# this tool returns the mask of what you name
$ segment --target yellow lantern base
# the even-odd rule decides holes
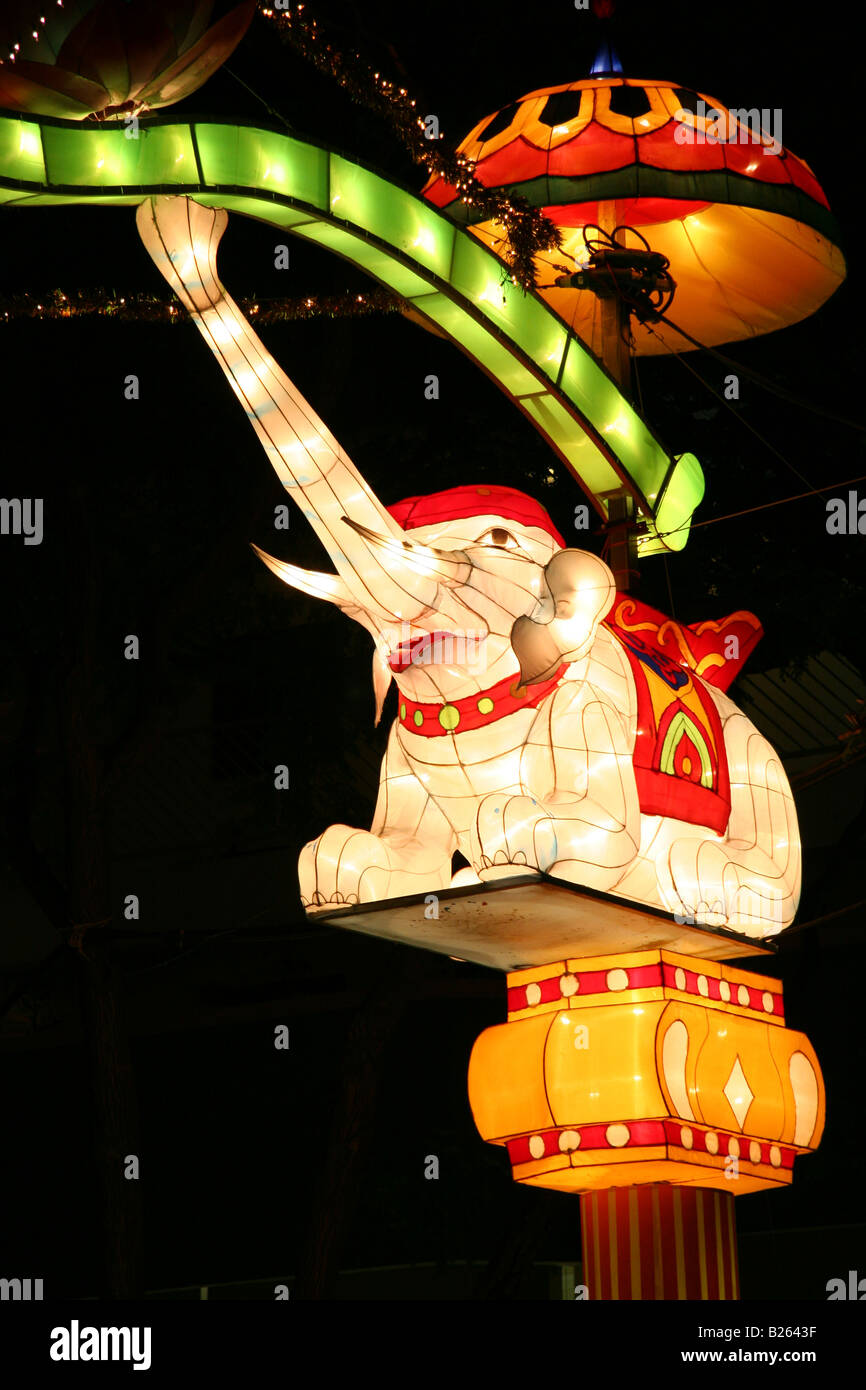
[[[804,1034],[785,1029],[781,983],[731,966],[662,950],[568,959],[508,975],[508,1023],[485,1030],[474,1046],[469,1069],[469,1095],[476,1123],[484,1139],[507,1147],[515,1181],[576,1193],[660,1183],[743,1194],[790,1184],[795,1156],[816,1149],[824,1124],[824,1087],[815,1051]]]

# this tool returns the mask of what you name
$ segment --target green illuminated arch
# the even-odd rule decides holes
[[[414,312],[442,332],[487,373],[524,412],[578,480],[602,516],[607,516],[606,495],[625,487],[648,527],[639,542],[640,555],[682,549],[704,486],[700,465],[691,453],[672,459],[597,360],[539,296],[502,282],[503,263],[471,235],[418,196],[345,156],[281,132],[249,124],[159,117],[139,121],[138,138],[128,138],[125,125],[93,124],[0,114],[0,203],[13,207],[68,205],[135,206],[151,195],[177,193],[266,222],[343,256],[401,297]]]

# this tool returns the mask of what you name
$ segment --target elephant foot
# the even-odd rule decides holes
[[[391,879],[391,866],[388,851],[381,839],[370,832],[343,825],[333,825],[303,848],[299,862],[300,899],[307,912],[318,912],[355,905],[363,901],[374,901],[388,896]]]
[[[478,881],[485,883],[522,876],[534,876],[540,871],[537,867],[527,863],[525,857],[518,853],[513,860],[508,860],[500,851],[492,861],[485,856],[480,861],[477,872]]]
[[[681,902],[674,914],[677,923],[683,925],[692,925],[700,927],[723,927],[728,925],[729,916],[724,904],[718,900],[712,903],[699,902],[693,906]]]
[[[317,891],[310,900],[302,896],[301,902],[307,914],[319,913],[340,908],[357,905],[360,900],[356,894],[343,895],[337,891],[330,899]]]
[[[678,922],[697,926],[724,927],[758,937],[773,935],[792,919],[796,906],[792,890],[769,858],[755,847],[743,847],[715,841],[683,838],[672,843],[668,856],[671,881],[667,893],[663,882],[659,883],[661,894]]]

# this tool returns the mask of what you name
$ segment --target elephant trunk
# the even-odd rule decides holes
[[[228,221],[226,210],[207,208],[186,197],[156,196],[139,205],[136,217],[139,233],[155,264],[192,317],[241,402],[280,481],[318,534],[355,602],[367,612],[385,619],[411,621],[431,605],[437,587],[427,577],[406,566],[396,570],[381,549],[371,545],[362,531],[345,525],[345,515],[379,535],[402,538],[403,531],[376,497],[329,430],[272,357],[218,279],[215,255]]]

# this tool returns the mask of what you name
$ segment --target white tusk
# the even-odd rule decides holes
[[[267,567],[285,583],[313,597],[323,599],[346,609],[358,608],[358,604],[343,581],[338,576],[314,571],[309,571],[275,558],[251,542],[251,547]]]

